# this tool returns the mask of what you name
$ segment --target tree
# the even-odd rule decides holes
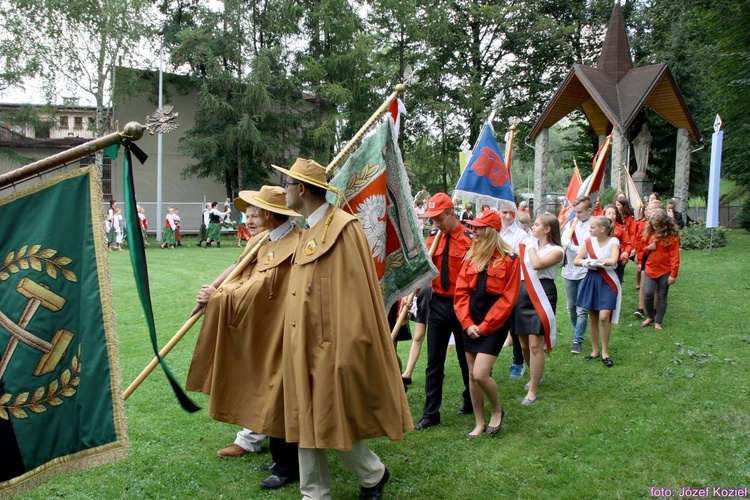
[[[25,57],[29,70],[34,69],[44,82],[50,103],[63,91],[85,94],[93,99],[97,107],[96,133],[102,136],[110,126],[106,110],[110,105],[110,92],[115,65],[122,61],[127,62],[135,57],[134,51],[149,33],[148,24],[149,2],[145,0],[135,0],[124,2],[113,0],[67,0],[63,2],[55,0],[13,0],[6,9],[5,16],[5,26],[15,40],[27,40]]]

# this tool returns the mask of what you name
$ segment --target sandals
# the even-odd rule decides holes
[[[583,358],[587,361],[590,361],[596,359],[597,359],[601,356],[598,354],[596,355],[588,355]]]
[[[538,396],[532,399],[531,399],[527,397],[524,398],[521,403],[522,405],[527,406],[531,405],[537,402],[538,398]]]
[[[603,364],[608,367],[612,367],[614,364],[613,360],[609,357],[607,357],[602,359]]]
[[[500,423],[496,426],[487,425],[485,429],[485,433],[489,435],[493,435],[498,433],[502,426],[504,419],[505,414],[504,409],[501,408],[501,419]]]

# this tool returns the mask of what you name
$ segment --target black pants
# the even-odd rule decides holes
[[[467,409],[472,407],[469,391],[469,372],[463,344],[462,328],[453,308],[453,299],[443,297],[433,292],[430,302],[430,309],[427,332],[427,344],[428,352],[425,387],[426,400],[423,410],[423,418],[439,422],[443,388],[443,382],[445,375],[445,364],[448,344],[452,332],[455,339],[456,354],[461,370],[465,390],[462,392],[463,404]]]
[[[299,479],[299,468],[298,447],[297,443],[288,443],[283,439],[270,437],[270,451],[275,464],[272,473],[278,476],[290,478],[294,480]]]

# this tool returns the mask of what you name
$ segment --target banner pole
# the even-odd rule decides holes
[[[359,144],[364,136],[380,117],[387,112],[391,103],[405,92],[406,87],[402,84],[397,84],[395,89],[359,130],[346,145],[330,163],[326,168],[326,175],[330,177],[334,169],[348,157]]]
[[[395,340],[401,327],[405,322],[417,291],[415,289],[407,298],[401,310],[398,318],[391,332],[391,338]],[[429,257],[432,258],[436,251],[438,243],[442,236],[442,234],[439,230],[434,239],[428,252]]]

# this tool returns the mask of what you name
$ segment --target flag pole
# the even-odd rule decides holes
[[[506,157],[505,162],[510,175],[513,156],[514,138],[517,127],[516,125],[511,125],[509,129],[509,137],[508,142],[506,148]]]
[[[417,293],[415,289],[407,298],[403,305],[398,318],[391,332],[391,338],[395,340],[401,327],[405,322],[412,303]],[[432,258],[436,251],[438,243],[442,236],[442,232],[438,231],[432,243],[428,252],[429,257]]]
[[[397,84],[395,89],[381,105],[352,138],[347,144],[329,164],[326,169],[326,175],[330,177],[334,169],[344,162],[345,160],[359,144],[368,131],[372,128],[379,118],[388,111],[391,103],[404,93],[406,88],[404,84]]]
[[[242,274],[247,266],[255,259],[260,248],[267,240],[270,234],[268,233],[260,239],[242,259],[233,270],[222,282],[217,289],[225,284],[230,282]],[[190,317],[177,332],[172,338],[159,352],[159,356],[164,358],[190,330],[194,325],[204,314],[204,307]],[[154,370],[158,365],[159,361],[156,356],[152,360],[142,371],[123,393],[123,400],[127,400],[128,398]]]

